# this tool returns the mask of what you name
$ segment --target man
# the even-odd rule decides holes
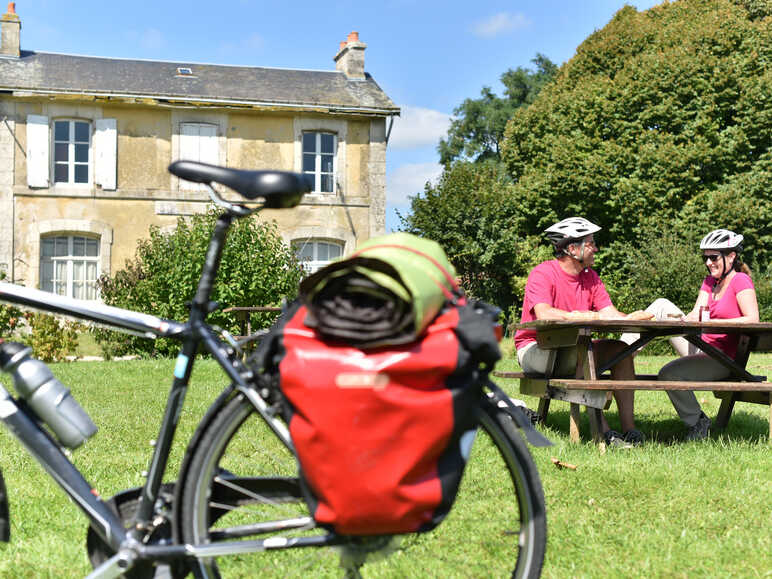
[[[555,259],[543,262],[531,270],[526,284],[521,323],[539,319],[550,320],[611,319],[629,317],[641,319],[646,315],[642,312],[636,312],[627,316],[615,308],[601,279],[591,267],[598,249],[593,236],[602,228],[581,217],[571,217],[558,222],[544,231],[554,247]],[[615,395],[623,434],[610,429],[604,415],[601,419],[604,439],[608,445],[625,446],[642,444],[644,436],[634,425],[634,391],[617,391]],[[535,330],[521,330],[516,331],[515,339],[518,361],[524,372],[542,374],[546,373],[549,351],[537,347]],[[576,347],[558,349],[553,372],[555,376],[574,376],[576,367],[577,355]],[[597,340],[592,343],[598,365],[608,360],[627,345],[619,340]],[[612,377],[617,380],[635,379],[633,357],[626,357],[611,369]]]

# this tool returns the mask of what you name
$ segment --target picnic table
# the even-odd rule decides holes
[[[494,376],[519,379],[521,394],[540,397],[538,413],[542,421],[546,417],[551,399],[570,402],[570,439],[575,442],[580,439],[579,422],[581,404],[587,408],[593,440],[601,440],[601,411],[610,406],[613,390],[699,390],[712,391],[722,402],[713,426],[717,428],[725,428],[737,401],[770,405],[769,436],[772,441],[772,406],[770,402],[772,383],[766,381],[766,376],[753,375],[745,369],[750,352],[772,352],[772,323],[763,322],[742,324],[715,320],[699,322],[675,320],[597,320],[538,320],[520,324],[516,327],[537,330],[536,342],[541,348],[551,350],[546,375],[529,375],[513,372],[495,372]],[[620,361],[631,355],[654,338],[680,335],[730,370],[731,376],[724,381],[682,382],[658,380],[656,375],[637,374],[635,380],[613,380],[604,373]],[[611,332],[628,332],[640,334],[640,338],[596,369],[592,338]],[[577,364],[575,377],[554,377],[552,373],[558,348],[577,346]],[[702,339],[702,333],[736,333],[740,335],[737,354],[734,360]]]
[[[281,307],[265,306],[233,306],[224,309],[223,312],[227,313],[232,312],[235,314],[240,327],[241,336],[236,336],[236,339],[242,339],[252,335],[252,331],[250,313],[257,312],[281,312]]]

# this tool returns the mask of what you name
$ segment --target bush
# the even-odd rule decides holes
[[[0,304],[0,338],[9,338],[13,331],[23,323],[22,313],[19,309],[9,305]],[[0,282],[6,278],[6,274],[4,271],[0,271]]]
[[[772,322],[772,265],[768,265],[766,269],[759,272],[751,272],[756,290],[759,309],[760,320],[766,322]]]
[[[203,265],[209,241],[219,212],[212,209],[187,220],[180,219],[174,232],[166,233],[155,227],[150,227],[149,238],[139,241],[134,259],[127,262],[125,268],[111,276],[104,276],[98,283],[102,298],[107,304],[127,309],[145,312],[163,318],[182,321],[188,318],[188,302],[193,298]],[[222,306],[279,306],[283,300],[295,297],[303,271],[292,251],[282,240],[273,223],[260,222],[252,217],[236,221],[230,229],[212,299]],[[177,354],[179,343],[166,339],[153,340],[97,329],[94,333],[106,358],[129,353],[150,356],[168,356]],[[239,334],[239,326],[235,316],[216,309],[209,317],[209,322],[235,334]],[[252,317],[252,327],[265,327],[276,315],[263,314]]]
[[[77,333],[82,325],[71,322],[63,322],[51,315],[41,313],[37,314],[27,313],[25,316],[30,327],[30,333],[25,340],[32,349],[35,357],[45,362],[57,362],[65,360],[67,356],[75,353],[78,344]]]

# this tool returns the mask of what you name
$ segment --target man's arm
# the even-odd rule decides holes
[[[556,308],[546,303],[538,303],[533,308],[535,318],[541,320],[572,320],[577,321],[599,319],[600,315],[599,312],[587,311],[567,311]]]
[[[600,319],[607,319],[611,320],[620,319],[647,320],[651,319],[655,316],[648,312],[641,310],[637,310],[628,314],[625,314],[617,310],[615,306],[611,305],[601,309],[598,312]]]
[[[546,303],[538,303],[533,306],[534,317],[538,320],[563,320],[568,319],[569,312],[556,308]]]

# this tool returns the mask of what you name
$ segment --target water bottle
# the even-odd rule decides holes
[[[20,396],[24,398],[31,409],[53,432],[61,444],[68,448],[75,449],[96,433],[97,428],[88,415],[71,395],[69,389],[54,377],[50,369],[41,361],[30,357],[31,349],[19,343],[13,342],[0,343],[0,369],[12,375],[15,387]]]

